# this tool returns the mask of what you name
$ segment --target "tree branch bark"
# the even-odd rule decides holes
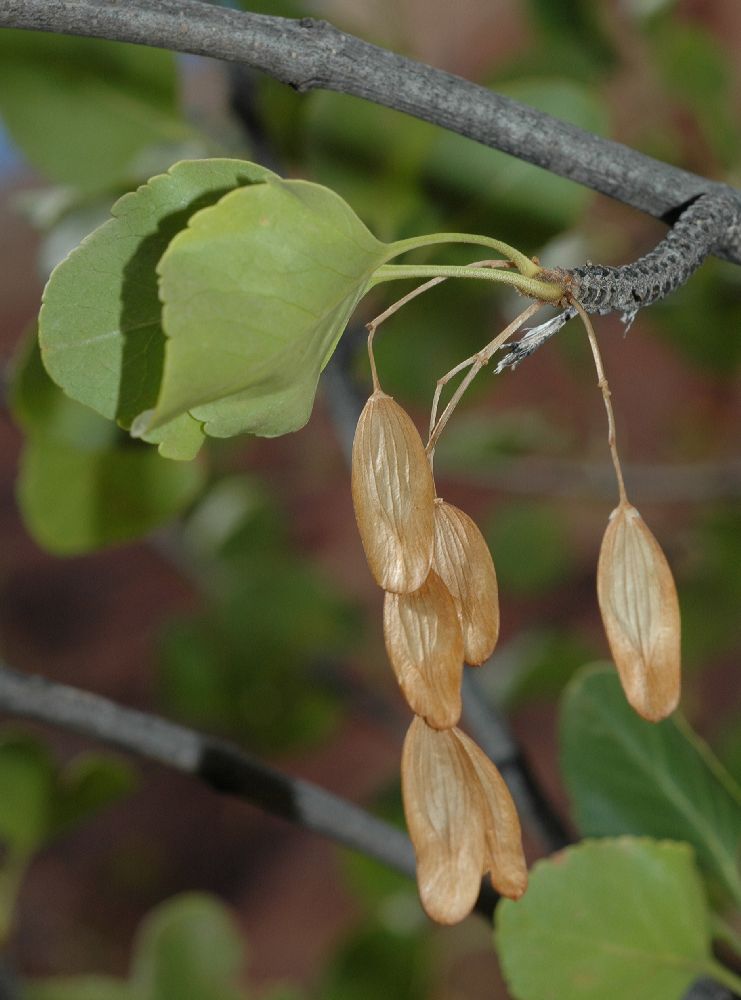
[[[66,33],[138,43],[237,62],[265,72],[300,91],[324,89],[342,92],[410,114],[532,163],[671,223],[685,205],[703,193],[724,192],[741,205],[741,191],[656,160],[617,142],[594,135],[461,78],[388,51],[342,32],[325,22],[311,19],[293,20],[226,9],[193,0],[0,0],[0,26]],[[734,220],[714,251],[717,255],[741,264],[741,231]]]

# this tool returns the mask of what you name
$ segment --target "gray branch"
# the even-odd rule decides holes
[[[269,74],[300,91],[324,89],[342,92],[410,114],[532,163],[671,223],[682,208],[703,193],[724,192],[741,205],[740,191],[654,159],[617,142],[601,138],[464,79],[388,51],[342,32],[326,22],[312,19],[293,20],[230,10],[194,0],[0,0],[0,26],[66,33],[138,43],[237,62]],[[741,232],[732,224],[714,247],[717,255],[741,264]]]
[[[151,714],[123,707],[103,697],[33,675],[24,675],[0,664],[0,712],[50,724],[108,744],[116,748],[156,762],[204,782],[216,791],[236,796],[277,816],[374,858],[413,878],[415,865],[411,843],[402,832],[347,801],[309,782],[288,776],[226,742],[194,731]]]

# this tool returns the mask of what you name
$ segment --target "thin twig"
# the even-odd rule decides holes
[[[610,389],[605,374],[598,343],[594,330],[588,315],[579,303],[574,303],[586,330],[593,356],[598,378],[598,385],[602,393],[608,421],[608,444],[618,486],[620,506],[626,506],[628,502],[620,460],[617,448],[614,412],[612,406]]]
[[[47,723],[82,735],[167,766],[204,782],[216,791],[236,796],[275,815],[369,855],[408,875],[414,875],[414,860],[410,843],[401,832],[355,806],[309,782],[288,776],[224,741],[200,733],[151,714],[123,707],[106,698],[37,676],[24,675],[0,664],[0,710],[13,715]]]
[[[194,0],[4,0],[0,6],[0,27],[14,27],[127,41],[238,62],[267,73],[301,91],[324,89],[350,94],[420,118],[537,165],[671,223],[682,207],[705,192],[724,191],[739,204],[741,193],[732,188],[662,162],[609,139],[602,138],[473,83],[373,45],[342,32],[326,22],[307,18],[292,20],[231,10]],[[733,217],[714,253],[741,264],[741,228]]]
[[[415,862],[412,844],[403,832],[348,801],[308,781],[287,775],[225,741],[193,730],[150,713],[124,707],[104,697],[34,675],[24,675],[0,663],[0,712],[44,723],[76,733],[175,770],[205,783],[214,791],[234,796],[271,814],[377,860],[411,878],[415,878]],[[490,919],[498,897],[489,884],[483,884],[475,911]]]

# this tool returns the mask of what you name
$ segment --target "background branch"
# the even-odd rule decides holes
[[[342,32],[325,22],[312,19],[294,20],[231,10],[192,0],[1,0],[0,26],[58,32],[132,42],[239,62],[262,71],[301,91],[324,89],[350,94],[412,115],[498,149],[598,191],[670,223],[690,201],[705,192],[724,191],[741,204],[740,191],[654,159],[617,142],[597,136],[461,78],[388,51]],[[741,264],[741,227],[733,220],[714,253]]]

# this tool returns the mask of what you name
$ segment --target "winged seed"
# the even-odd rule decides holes
[[[670,567],[658,543],[635,508],[625,502],[613,511],[601,545],[597,577],[598,600],[606,634],[627,700],[640,715],[650,721],[659,721],[669,715],[679,702],[681,684],[680,663],[681,656],[680,613],[676,589]]]
[[[402,755],[402,791],[407,824],[416,855],[418,888],[424,909],[432,919],[445,924],[456,923],[470,912],[477,900],[482,875],[489,870],[494,887],[503,894],[515,899],[521,896],[527,886],[527,871],[522,847],[519,821],[509,792],[498,771],[473,741],[456,728],[440,732],[430,728],[421,718],[415,718],[408,731]]]
[[[435,572],[431,571],[424,585],[412,594],[386,594],[384,605],[384,636],[388,655],[402,690],[412,710],[436,729],[447,729],[457,724],[461,713],[461,685],[463,665],[463,639],[455,604],[447,589]]]
[[[492,558],[487,545],[479,529],[469,516],[454,506],[438,499],[435,503],[435,540],[433,567],[453,597],[460,619],[464,643],[464,660],[471,665],[481,665],[490,657],[497,643],[500,622],[497,579]]]
[[[379,587],[394,593],[409,593],[419,589],[427,578],[431,566],[434,538],[434,485],[429,464],[421,438],[410,417],[392,398],[378,389],[369,399],[358,421],[352,452],[352,494],[357,524],[370,569]]]

